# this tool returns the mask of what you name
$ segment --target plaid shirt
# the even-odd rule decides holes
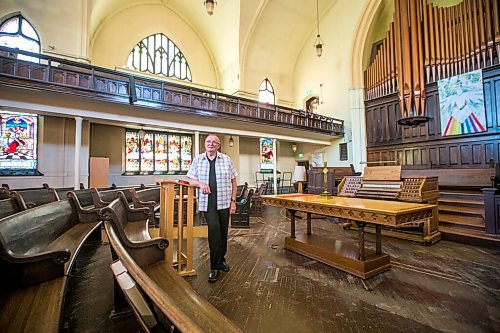
[[[218,151],[215,163],[216,167],[215,169],[217,188],[217,209],[219,210],[229,208],[231,203],[232,187],[231,180],[236,178],[237,174],[236,170],[229,156],[219,152]],[[191,165],[187,174],[189,178],[195,179],[206,184],[209,184],[209,173],[210,165],[206,153],[204,153],[195,157]],[[208,205],[208,194],[204,194],[198,190],[199,196],[199,211],[207,211]]]

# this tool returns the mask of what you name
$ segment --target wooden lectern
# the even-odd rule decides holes
[[[207,237],[208,233],[208,226],[194,226],[194,204],[196,199],[195,194],[196,187],[188,185],[178,184],[173,181],[162,181],[160,187],[160,227],[159,236],[168,239],[169,245],[165,250],[165,260],[168,265],[176,266],[179,274],[183,276],[197,275],[193,267],[193,237]],[[186,217],[187,224],[183,225],[184,217],[183,202],[187,202]],[[177,245],[176,259],[174,262],[174,238]],[[177,225],[174,225],[174,211],[177,210]],[[186,247],[184,251],[184,239]]]

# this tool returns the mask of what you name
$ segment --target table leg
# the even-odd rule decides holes
[[[364,261],[365,259],[365,255],[364,236],[364,223],[360,222],[358,222],[358,248],[358,260]]]
[[[376,225],[376,254],[382,254],[381,241],[381,227],[380,225]]]
[[[294,239],[296,238],[295,233],[295,221],[296,215],[295,217],[296,211],[297,210],[292,210],[290,209],[289,211],[291,216],[291,220],[290,231],[291,235],[290,237]]]
[[[311,213],[307,213],[307,235],[311,235],[312,234],[311,223]]]

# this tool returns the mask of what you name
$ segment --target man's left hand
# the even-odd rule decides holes
[[[230,209],[230,214],[235,214],[236,210],[236,204],[235,202],[231,202]]]

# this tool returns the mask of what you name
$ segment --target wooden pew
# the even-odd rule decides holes
[[[496,165],[488,168],[453,168],[431,169],[409,169],[403,166],[402,171],[402,177],[409,176],[413,176],[438,177],[439,188],[440,190],[471,191],[479,191],[483,188],[490,188],[495,187],[500,181],[500,165],[498,162]]]
[[[29,209],[52,202],[57,201],[57,197],[53,197],[53,193],[49,193],[49,188],[40,189],[17,191],[11,191],[11,197],[16,201],[19,206],[21,210],[25,210]]]
[[[21,188],[17,188],[11,189],[8,184],[3,183],[0,189],[0,199],[5,199],[11,197],[11,193],[14,191],[19,192],[26,191],[39,190],[48,189],[50,188],[48,184],[47,183],[43,183],[41,187]]]
[[[71,191],[74,191],[74,187],[66,187],[64,188],[49,188],[49,192],[53,197],[57,198],[57,200],[53,200],[55,201],[67,198],[67,193]],[[80,187],[79,190],[83,190],[85,189],[83,183],[80,183]]]
[[[236,210],[235,214],[231,215],[231,228],[250,228],[249,220],[250,216],[250,206],[252,198],[254,192],[253,188],[249,190],[247,187],[243,193],[238,201],[236,201]]]
[[[261,184],[261,185],[258,190],[254,193],[252,197],[252,201],[250,209],[250,216],[254,216],[258,217],[262,216],[263,205],[262,204],[262,197],[260,196],[265,195],[265,194],[267,190],[267,184]]]
[[[147,322],[143,327],[147,332],[170,331],[175,327],[175,331],[186,332],[240,332],[242,331],[205,299],[195,292],[191,287],[173,268],[166,265],[163,259],[141,266],[134,258],[145,257],[137,252],[131,255],[123,244],[126,240],[120,237],[126,233],[116,230],[126,222],[116,220],[126,218],[127,214],[122,214],[127,208],[126,202],[122,199],[113,201],[107,209],[103,210],[105,214],[105,227],[112,249],[122,264],[131,280],[143,294],[146,302],[141,301],[141,298],[131,297],[126,298],[132,305],[133,309],[142,308],[143,312],[134,311],[141,323]],[[162,258],[165,251],[157,247],[153,250],[159,253],[153,257]],[[123,212],[119,214],[113,214],[109,211],[117,209]],[[115,270],[115,275],[123,274],[125,270]],[[130,295],[130,291],[126,290],[125,294]],[[132,288],[132,284],[128,284],[128,289]],[[147,315],[152,314],[153,318]]]
[[[243,196],[248,187],[248,183],[246,182],[245,181],[244,185],[237,185],[237,188],[236,197],[235,197],[237,202],[241,201],[243,198]]]
[[[82,207],[87,208],[93,208],[93,200],[90,189],[80,189],[82,190],[71,191],[66,194],[66,197],[70,198],[69,197],[69,193],[73,191],[74,195]]]
[[[56,333],[60,331],[65,292],[68,278],[66,275],[40,284],[20,289],[8,289],[4,288],[0,289],[0,331],[5,332],[47,332]]]
[[[163,250],[168,246],[168,240],[159,237],[151,238],[149,233],[148,222],[148,218],[150,214],[149,208],[131,208],[123,192],[118,192],[118,198],[112,202],[109,206],[101,209],[100,213],[101,219],[112,223],[116,231],[120,237],[121,243],[126,249],[127,253],[129,253],[139,265],[146,265],[163,259],[163,251],[158,251],[158,249]]]
[[[6,199],[0,199],[0,219],[14,214],[20,212],[21,210],[17,202],[17,201],[12,198],[8,198]]]
[[[0,265],[2,269],[0,280],[7,285],[18,286],[26,286],[38,284],[68,274],[82,244],[100,224],[97,215],[80,222],[75,206],[68,200],[62,200],[21,212],[4,218],[0,220]]]
[[[150,214],[149,219],[150,223],[156,227],[158,227],[160,218],[159,214],[160,204],[160,187],[150,188],[137,191],[134,188],[130,189],[130,193],[132,202],[134,208],[139,208],[148,207],[150,210]]]
[[[118,192],[123,192],[129,203],[132,203],[132,197],[130,192],[130,188],[125,188],[119,187],[121,188],[116,188],[109,190],[99,190],[95,188],[91,188],[90,190],[93,202],[95,208],[103,208],[108,206],[117,196]]]
[[[9,185],[5,183],[1,185],[3,186],[2,187],[6,188],[12,191],[19,191],[32,190],[43,189],[47,189],[51,187],[46,183],[43,183],[41,187],[22,188],[17,188],[11,189]]]
[[[100,221],[97,214],[86,216],[84,220],[80,220],[71,201],[67,200],[63,200],[40,206],[0,219],[0,266],[2,274],[0,274],[0,332],[59,332],[61,328],[61,322],[64,300],[64,296],[70,271],[77,255],[84,242],[94,235],[100,238]]]

